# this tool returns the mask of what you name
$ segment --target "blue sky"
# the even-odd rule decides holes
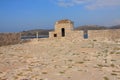
[[[59,20],[64,19],[69,19],[73,21],[74,21],[75,27],[79,26],[80,25],[103,25],[107,26],[118,25],[120,24],[120,0],[0,0],[0,32],[17,32],[25,30],[38,29],[53,29],[54,27],[54,23]]]

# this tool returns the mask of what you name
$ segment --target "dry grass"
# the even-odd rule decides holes
[[[20,42],[20,34],[18,33],[0,33],[0,46],[7,45],[16,44]]]

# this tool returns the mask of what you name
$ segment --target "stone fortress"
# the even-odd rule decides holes
[[[87,31],[79,30],[75,30],[74,28],[74,24],[71,20],[65,19],[66,20],[61,20],[56,22],[55,25],[55,30],[50,32],[49,33],[49,38],[42,38],[38,39],[38,38],[39,34],[37,33],[36,32],[36,37],[37,39],[30,39],[31,41],[36,42],[36,40],[39,41],[47,40],[48,41],[50,40],[55,41],[53,40],[57,41],[62,40],[68,41],[66,40],[73,41],[88,41],[86,40],[95,41],[99,41],[112,42],[110,41],[120,43],[120,29],[114,29],[98,30],[87,30],[89,31],[85,30]],[[0,36],[0,46],[7,45],[15,44],[20,43],[23,41],[25,41],[21,39],[21,33],[1,33]]]
[[[72,21],[68,20],[59,20],[61,21],[57,21],[55,24],[55,30],[50,32],[49,33],[49,38],[65,38],[69,39],[73,38],[76,39],[74,38],[78,39],[76,38],[82,39],[82,31],[80,31],[74,30],[74,23]]]
[[[68,35],[68,34],[72,33],[73,29],[74,25],[73,27],[73,22],[69,20],[63,20],[56,22],[55,27],[55,31],[51,32],[50,33],[50,37],[67,37]]]
[[[86,40],[86,39],[91,40],[102,41],[100,40],[105,41],[120,41],[120,29],[114,29],[100,30],[88,30],[87,32],[80,30],[74,30],[74,23],[70,20],[66,20],[68,19],[64,20],[61,20],[56,22],[55,25],[55,30],[50,32],[49,33],[49,38],[56,39],[54,38],[59,39],[63,38],[68,39],[82,40]],[[85,34],[87,37],[85,38]]]

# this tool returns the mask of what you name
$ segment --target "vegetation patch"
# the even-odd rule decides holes
[[[16,75],[20,76],[23,76],[23,73],[21,72],[18,74]]]
[[[111,67],[115,67],[115,65],[113,64],[111,64]]]
[[[42,72],[42,74],[47,74],[47,72]]]
[[[31,80],[29,79],[20,79],[23,80]]]
[[[0,55],[4,53],[0,52]]]
[[[68,68],[72,68],[72,66],[68,66]]]
[[[116,71],[114,70],[111,72],[115,72],[120,73],[120,71]]]
[[[98,40],[93,40],[95,42]]]
[[[80,61],[75,63],[82,64],[85,62],[81,61]]]
[[[104,67],[108,67],[108,65],[97,64],[97,66],[101,68]]]
[[[65,74],[65,71],[60,71],[59,73],[61,74]]]
[[[109,78],[105,76],[105,77],[102,78],[105,80],[109,80]]]
[[[111,51],[113,52],[110,52],[110,54],[114,54],[116,52]]]
[[[74,60],[70,59],[67,61],[71,62]]]
[[[115,60],[111,59],[113,60],[110,61],[117,61]]]
[[[115,73],[111,73],[111,75],[117,76],[117,74]]]
[[[116,52],[116,54],[120,54],[120,52]]]
[[[119,47],[115,47],[114,50],[120,50],[120,48]]]
[[[20,37],[20,33],[0,33],[0,46],[9,45],[11,45],[19,43],[21,41]]]

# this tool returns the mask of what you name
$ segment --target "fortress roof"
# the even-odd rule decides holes
[[[72,21],[67,19],[63,20],[61,20],[57,22],[58,24],[65,23],[72,23]]]

